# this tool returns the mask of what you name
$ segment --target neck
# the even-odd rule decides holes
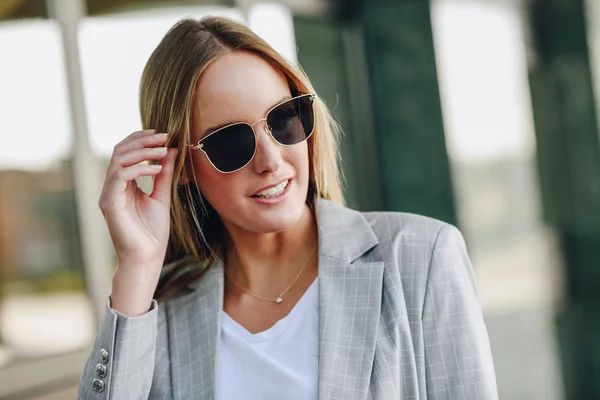
[[[233,245],[228,251],[226,257],[226,268],[228,275],[238,283],[252,292],[267,293],[290,283],[307,263],[316,249],[318,240],[316,220],[311,210],[306,205],[302,215],[294,226],[282,232],[263,234],[252,233],[245,231],[228,230]],[[312,256],[311,263],[315,261],[316,256]]]

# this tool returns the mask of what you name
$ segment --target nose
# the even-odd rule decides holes
[[[262,121],[253,127],[256,135],[256,153],[252,162],[252,166],[255,173],[263,175],[278,171],[283,161],[281,151],[284,148],[275,142],[268,130],[269,128],[265,121]]]

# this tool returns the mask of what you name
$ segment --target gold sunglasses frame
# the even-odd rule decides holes
[[[299,142],[287,145],[281,143],[273,136],[271,127],[265,122],[265,130],[277,144],[285,147],[292,146],[301,143],[309,138],[313,134],[315,126],[314,121],[314,101],[316,97],[316,94],[310,93],[299,95],[283,101],[273,106],[266,112],[266,116],[250,124],[250,123],[243,121],[232,123],[215,130],[202,138],[195,144],[185,144],[193,150],[201,150],[206,156],[212,166],[221,173],[226,174],[237,172],[251,163],[255,156],[257,148],[256,144],[257,142],[257,134],[254,128],[256,124],[263,121],[267,121],[269,113],[278,107],[288,102],[305,97],[309,97],[311,101],[311,105],[313,110],[313,126],[311,131],[304,139]],[[211,136],[223,130],[239,124],[248,125],[251,129],[255,138],[255,145],[254,152],[248,162],[242,166],[232,171],[223,171],[215,166],[209,156],[203,148],[202,142]]]

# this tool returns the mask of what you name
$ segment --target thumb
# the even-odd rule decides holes
[[[155,176],[153,191],[150,196],[152,199],[162,202],[167,208],[170,204],[171,187],[175,163],[178,150],[177,148],[169,148],[167,156],[158,161],[158,164],[163,166],[161,172]]]

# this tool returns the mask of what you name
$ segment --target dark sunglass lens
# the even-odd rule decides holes
[[[306,139],[312,133],[314,126],[314,122],[313,101],[311,96],[303,96],[284,102],[269,112],[267,116],[267,123],[271,129],[273,137],[280,143],[284,145],[289,145],[298,143]]]
[[[241,168],[247,164],[252,158],[255,152],[255,137],[252,128],[246,124],[236,124],[225,128],[207,137],[202,141],[203,149],[214,166],[222,172],[231,172]]]

